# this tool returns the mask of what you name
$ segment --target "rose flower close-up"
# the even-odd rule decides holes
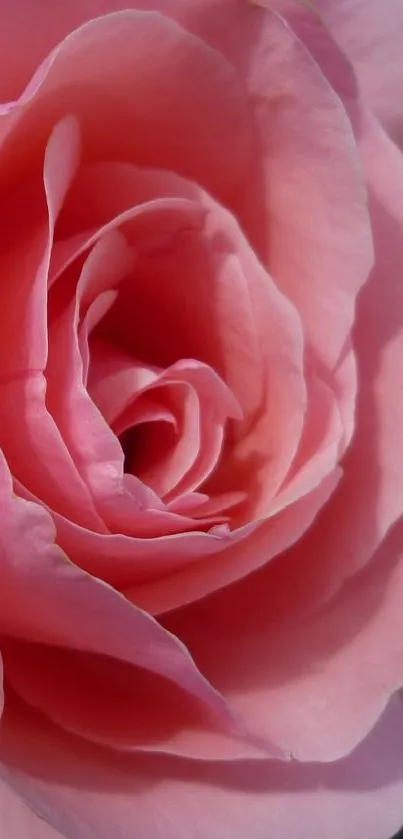
[[[391,839],[403,822],[403,1],[387,0],[127,0],[0,0],[0,699],[0,839]]]

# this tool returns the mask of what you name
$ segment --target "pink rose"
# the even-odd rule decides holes
[[[1,533],[0,646],[4,670],[4,706],[0,728],[1,836],[19,839],[386,839],[403,823],[403,709],[398,690],[403,684],[403,401],[401,396],[403,314],[403,5],[397,0],[167,0],[134,0],[127,11],[118,0],[2,0],[0,37],[0,361]]]

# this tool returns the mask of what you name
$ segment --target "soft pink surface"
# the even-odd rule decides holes
[[[46,820],[37,839],[48,839],[48,821],[67,839],[110,839],[115,836],[131,839],[188,839],[189,835],[212,839],[242,839],[246,836],[263,839],[267,837],[305,839],[310,835],[352,839],[388,839],[401,825],[402,778],[401,771],[402,733],[402,701],[396,698],[371,735],[347,758],[332,765],[245,761],[212,765],[207,762],[180,761],[154,756],[122,756],[96,749],[81,740],[67,737],[13,697],[10,701],[2,741],[2,749],[10,768],[1,770],[5,783],[13,786],[27,803]],[[17,814],[11,809],[10,818],[34,833],[37,817],[28,815],[22,800]],[[5,786],[5,802],[11,794]]]
[[[400,0],[389,0],[386,6],[375,0],[316,0],[316,5],[323,16],[323,20],[353,63],[364,96],[378,117],[399,144],[403,147],[403,106],[401,93],[403,82],[403,70],[401,58],[401,34],[403,23],[403,7]]]
[[[0,817],[13,839],[189,839],[281,839],[325,836],[331,839],[387,839],[403,822],[401,715],[403,590],[402,352],[403,184],[401,85],[403,18],[396,0],[384,14],[372,0],[316,0],[316,13],[299,0],[159,0],[130,3],[77,0],[57,9],[48,0],[0,2],[0,101],[0,306],[3,320],[0,338],[0,629],[5,701],[0,728]]]

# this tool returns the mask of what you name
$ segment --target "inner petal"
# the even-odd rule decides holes
[[[297,313],[256,258],[231,215],[195,186],[166,172],[149,172],[141,178],[134,167],[125,167],[125,173],[114,166],[113,173],[119,183],[119,192],[124,206],[128,199],[128,184],[151,204],[156,202],[155,192],[159,187],[164,195],[180,194],[185,201],[204,210],[203,223],[178,227],[176,233],[139,247],[134,274],[124,282],[114,303],[95,331],[96,336],[121,348],[124,352],[159,368],[170,366],[182,358],[198,359],[214,369],[235,395],[243,410],[243,421],[233,427],[231,439],[227,436],[225,473],[220,469],[220,479],[208,489],[216,495],[236,491],[247,491],[247,501],[244,505],[239,523],[268,514],[275,494],[285,479],[297,451],[304,423],[306,404],[302,327]],[[113,175],[104,168],[102,174],[104,184]],[[125,190],[122,183],[124,173],[128,176]]]
[[[136,443],[129,468],[164,499],[171,495],[195,462],[200,448],[200,406],[196,393],[185,384],[164,384],[159,391],[165,391],[162,397],[167,405],[167,411],[175,418],[175,422],[153,422],[143,423],[141,415],[134,421],[131,432]]]
[[[230,389],[242,407],[243,417],[226,429],[226,451],[218,481],[214,468],[223,444],[223,421],[221,416],[208,422],[210,446],[200,445],[200,453],[217,452],[201,470],[205,476],[214,472],[214,480],[204,492],[216,496],[240,491],[247,494],[237,524],[268,515],[277,491],[285,480],[297,452],[304,424],[306,400],[302,327],[297,313],[255,257],[233,217],[193,184],[166,172],[147,172],[142,178],[135,167],[125,166],[123,172],[116,164],[102,169],[103,184],[109,182],[113,193],[118,182],[119,201],[113,209],[101,202],[103,230],[93,233],[90,226],[94,205],[90,206],[86,223],[90,231],[63,243],[58,255],[59,267],[108,231],[120,227],[136,257],[134,269],[120,285],[118,293],[105,315],[98,320],[88,341],[101,340],[151,368],[170,369],[181,359],[196,359],[214,372]],[[179,492],[191,492],[200,487],[200,479],[189,469]],[[145,203],[128,208],[130,190],[134,201],[140,197]],[[69,227],[67,214],[61,228],[67,232]],[[123,180],[127,176],[127,189],[123,190]],[[210,410],[203,410],[201,416],[206,417]]]
[[[201,362],[183,360],[163,371],[138,361],[107,342],[95,337],[90,342],[91,349],[88,388],[93,400],[121,440],[125,455],[126,469],[137,476],[168,502],[199,487],[217,465],[224,437],[224,427],[228,418],[241,418],[240,408],[229,390],[213,370]]]
[[[110,236],[98,242],[86,258],[78,282],[74,265],[65,273],[63,280],[54,284],[49,292],[49,351],[46,371],[47,385],[47,405],[69,450],[78,470],[85,480],[98,507],[102,507],[103,500],[109,496],[122,491],[123,459],[119,445],[89,395],[83,379],[83,367],[78,336],[78,327],[81,311],[81,303],[85,304],[91,287],[102,288],[108,283],[112,285],[118,283],[127,270],[130,263],[130,253],[122,245],[121,238]]]

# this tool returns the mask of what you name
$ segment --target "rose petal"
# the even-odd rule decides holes
[[[263,624],[254,624],[256,599],[262,591],[262,580],[253,582],[249,598],[255,609],[250,622],[260,639],[254,650],[264,650],[267,664],[267,645],[272,646],[274,669],[278,674],[276,687],[265,686],[260,696],[264,710],[261,720],[268,735],[267,720],[268,694],[273,690],[273,720],[277,716],[277,732],[284,726],[282,744],[303,758],[330,759],[351,748],[371,726],[393,690],[403,683],[403,673],[397,662],[401,660],[401,570],[402,530],[398,527],[387,542],[382,544],[389,529],[402,514],[402,478],[399,453],[402,426],[401,405],[394,395],[400,386],[403,335],[400,314],[402,310],[402,194],[403,172],[401,155],[375,122],[368,117],[362,121],[361,147],[371,190],[371,209],[376,249],[376,266],[359,302],[355,335],[360,367],[360,386],[356,438],[344,463],[345,471],[343,482],[316,525],[298,547],[268,569]],[[232,614],[238,614],[235,594],[226,591],[225,608]],[[304,704],[304,720],[295,717],[295,696]],[[341,583],[369,563],[367,569],[342,589]],[[258,708],[251,703],[248,710],[253,720],[258,721]],[[202,626],[212,625],[214,615],[207,610]],[[244,670],[239,690],[248,691]],[[267,625],[267,644],[262,646],[263,625]],[[218,598],[215,603],[221,620],[225,620]],[[247,596],[247,581],[242,586],[242,604]],[[242,661],[254,660],[249,648]],[[367,563],[379,545],[379,555]],[[239,651],[238,639],[230,642]],[[326,603],[340,588],[340,595]],[[196,633],[194,609],[191,622]],[[231,661],[231,654],[227,649],[225,660]],[[267,600],[270,596],[271,608],[267,613]],[[365,482],[361,479],[365,462]],[[243,626],[242,638],[248,634]]]
[[[127,10],[91,21],[66,37],[46,62],[37,86],[1,121],[0,132],[3,136],[0,173],[8,179],[16,175],[20,177],[33,162],[51,126],[72,109],[80,121],[87,158],[134,160],[142,165],[156,165],[181,172],[204,184],[224,197],[235,189],[245,174],[249,163],[250,136],[246,102],[231,67],[221,55],[172,20],[157,13]],[[26,143],[27,131],[30,137],[29,149]],[[226,152],[231,146],[231,160]],[[93,106],[88,109],[88,96]]]
[[[319,374],[323,368],[341,403],[346,436],[350,440],[353,426],[354,396],[354,369],[351,364],[347,381],[340,376],[338,369],[346,351],[354,316],[355,299],[371,268],[371,234],[365,202],[365,189],[352,131],[344,110],[317,65],[292,32],[278,17],[256,8],[256,27],[259,18],[261,28],[259,40],[252,52],[250,75],[251,93],[258,97],[259,109],[256,115],[263,146],[262,173],[267,177],[268,213],[271,233],[268,257],[271,271],[278,280],[280,287],[292,300],[301,316],[307,338],[308,356]],[[300,129],[296,133],[292,127],[297,124]]]
[[[3,712],[4,706],[4,699],[3,680],[3,663],[1,655],[0,657],[0,719]]]
[[[91,366],[89,367],[88,386],[89,393],[110,426],[118,426],[118,435],[128,427],[126,423],[122,424],[117,422],[122,413],[131,406],[134,395],[155,384],[161,372],[161,369],[134,358],[120,349],[114,344],[96,337],[91,339]]]
[[[74,459],[90,488],[98,509],[107,522],[111,509],[121,509],[125,519],[134,510],[130,498],[122,489],[123,455],[121,448],[83,386],[83,372],[77,333],[78,306],[80,294],[88,294],[88,299],[108,281],[118,283],[122,272],[127,270],[127,248],[122,248],[121,238],[115,229],[120,224],[124,225],[133,247],[137,244],[144,246],[147,236],[159,238],[180,224],[193,223],[193,219],[203,217],[203,210],[193,202],[180,199],[161,199],[128,210],[94,233],[84,233],[76,240],[68,240],[54,249],[52,299],[60,293],[62,300],[67,287],[59,282],[60,273],[70,267],[78,256],[85,253],[91,245],[95,246],[85,263],[79,285],[79,296],[56,322],[56,326],[64,332],[65,351],[62,358],[59,350],[60,334],[56,335],[53,346],[57,350],[49,362],[50,394],[50,404]],[[80,422],[84,410],[87,422]],[[52,364],[56,367],[53,379],[51,370]],[[69,364],[63,363],[67,353]]]
[[[283,562],[283,569],[278,568],[278,580],[272,585],[283,587],[291,577],[294,582],[290,609],[300,612],[328,599],[340,588],[344,581],[367,563],[390,529],[403,513],[403,474],[400,468],[401,430],[403,426],[403,407],[396,395],[400,388],[403,333],[401,314],[403,304],[401,279],[403,268],[403,162],[399,152],[377,123],[367,116],[361,115],[361,147],[370,189],[370,204],[376,253],[376,263],[370,279],[359,299],[354,340],[357,349],[360,386],[356,417],[356,433],[351,447],[343,463],[344,473],[343,481],[312,532]],[[363,481],[363,464],[365,464],[365,481]]]
[[[298,452],[291,469],[282,487],[276,497],[272,514],[276,511],[291,503],[308,492],[336,467],[344,448],[344,430],[341,420],[338,402],[332,390],[322,381],[312,374],[309,380],[309,400],[304,429]]]
[[[333,36],[352,62],[358,77],[364,97],[393,137],[402,144],[403,140],[403,109],[401,92],[403,84],[403,59],[401,45],[403,34],[403,7],[400,0],[389,0],[386,9],[376,0],[316,0],[315,4],[323,16],[324,23],[328,25]]]
[[[1,775],[43,818],[63,834],[64,839],[154,839],[185,839],[196,825],[199,839],[265,839],[272,836],[278,839],[305,839],[312,836],[324,836],[328,839],[388,839],[401,825],[403,818],[403,788],[401,756],[403,746],[402,703],[397,696],[375,729],[353,754],[341,761],[326,766],[258,761],[216,765],[150,756],[123,759],[68,736],[16,702],[9,708],[1,739]]]
[[[139,448],[130,469],[166,501],[176,496],[182,482],[197,460],[201,446],[200,427],[201,422],[200,405],[197,394],[193,388],[189,388],[186,383],[170,383],[168,380],[162,390],[166,392],[165,398],[176,416],[178,429],[177,434],[172,434],[172,427],[165,426],[167,431],[165,438],[158,425],[145,429],[139,443]]]
[[[281,591],[270,567],[228,590],[166,618],[163,624],[183,639],[207,676],[220,690],[244,720],[246,728],[263,743],[266,737],[299,760],[331,761],[344,756],[364,738],[384,708],[391,694],[403,685],[402,624],[401,607],[403,571],[402,525],[384,544],[367,569],[346,585],[328,606],[303,617],[293,612],[294,584],[292,576]],[[235,619],[241,613],[244,620]]]
[[[78,327],[81,298],[88,294],[90,285],[110,283],[113,288],[132,266],[131,254],[123,238],[116,233],[110,233],[96,244],[86,260],[76,290],[73,283],[69,291],[68,277],[54,284],[51,291],[49,309],[49,353],[46,374],[48,383],[47,404],[79,473],[88,487],[100,513],[103,513],[102,500],[112,494],[123,495],[123,453],[118,441],[87,392],[83,379],[83,369],[78,336]]]
[[[39,816],[26,804],[21,796],[15,793],[9,785],[1,780],[0,787],[0,829],[1,835],[7,836],[11,839],[19,839],[23,837],[27,839],[65,839],[67,838],[57,831]]]
[[[2,269],[9,277],[9,282],[2,284],[0,292],[2,311],[7,312],[0,338],[3,384],[0,436],[1,445],[6,450],[13,474],[52,506],[64,510],[76,520],[97,530],[104,530],[102,522],[96,512],[86,487],[76,470],[57,428],[46,408],[46,384],[43,374],[47,356],[47,280],[55,222],[69,184],[74,175],[78,157],[78,142],[77,125],[73,119],[68,118],[56,126],[47,145],[44,164],[44,191],[35,191],[35,200],[26,204],[27,197],[23,192],[17,195],[16,204],[8,214],[9,231],[5,225],[6,242],[2,252]],[[27,216],[23,225],[19,216],[22,205]],[[24,239],[18,241],[22,230]],[[18,283],[19,293],[14,293]]]
[[[234,760],[250,757],[268,757],[266,753],[243,739],[224,733],[209,710],[169,681],[145,670],[107,657],[54,647],[18,642],[6,639],[2,645],[7,675],[8,688],[12,687],[30,706],[36,708],[67,731],[92,742],[130,753],[134,751],[160,752],[207,760]]]
[[[7,316],[1,333],[2,373],[3,377],[23,374],[33,370],[43,370],[46,364],[47,344],[47,319],[46,304],[48,273],[52,249],[55,224],[66,194],[76,172],[80,152],[78,126],[73,118],[68,117],[56,125],[46,140],[42,165],[44,171],[29,180],[26,186],[27,194],[21,188],[2,209],[4,216],[4,245],[2,249],[3,270],[18,272],[19,295],[14,294],[16,282],[3,283],[1,287],[1,305]],[[22,340],[17,343],[15,352],[9,354],[6,350],[17,334],[22,334]],[[20,250],[24,246],[24,259]]]
[[[357,294],[367,278],[372,262],[371,233],[366,204],[365,186],[351,126],[342,103],[321,71],[322,61],[316,62],[294,31],[274,10],[286,11],[291,24],[303,15],[307,30],[314,30],[314,17],[300,4],[266,0],[241,4],[204,0],[190,4],[162,0],[161,6],[222,52],[232,64],[246,86],[259,138],[259,146],[255,151],[255,177],[249,172],[248,186],[232,204],[241,215],[244,226],[266,260],[279,286],[295,304],[305,327],[309,347],[319,376],[326,370],[326,381],[335,391],[339,399],[347,444],[353,433],[356,377],[349,339]]]
[[[230,570],[226,561],[220,572],[220,554],[235,543],[242,542],[254,526],[246,526],[235,533],[200,532],[201,522],[162,510],[139,510],[137,506],[137,517],[133,527],[143,536],[132,536],[119,533],[114,533],[104,536],[80,527],[54,512],[53,516],[57,529],[58,541],[66,552],[73,557],[78,566],[122,590],[144,585],[152,589],[158,579],[158,588],[163,587],[163,582],[179,571],[187,577],[189,572],[188,567],[197,566],[198,570],[194,584],[196,598],[198,584],[204,591],[202,569],[209,558],[219,566],[213,580],[221,580]],[[263,562],[261,555],[253,557],[248,554],[241,565],[245,574],[249,562]],[[176,591],[176,598],[181,597],[181,585]],[[205,583],[207,591],[212,582],[209,574],[210,581]],[[242,572],[238,569],[236,576]]]
[[[135,608],[110,587],[71,564],[61,549],[54,544],[54,527],[50,516],[43,507],[12,495],[11,480],[5,463],[2,457],[0,488],[3,514],[1,572],[2,584],[0,595],[0,631],[13,637],[107,655],[160,673],[213,709],[224,726],[228,725],[229,713],[222,700],[201,676],[183,645],[166,632],[146,614]]]
[[[150,417],[152,421],[161,416],[161,411],[155,413],[155,405],[166,405],[165,422],[174,420],[174,429],[169,429],[168,444],[164,447],[164,437],[161,438],[161,428],[147,428],[130,467],[142,480],[168,502],[198,487],[215,467],[221,448],[226,418],[241,418],[240,408],[228,388],[211,368],[199,361],[181,360],[162,371],[139,362],[109,343],[95,339],[91,344],[91,362],[88,385],[91,396],[109,423],[113,423],[115,434],[120,434],[145,422],[144,406],[150,405],[150,399],[154,399],[154,409]]]
[[[328,500],[337,485],[341,475],[340,469],[323,480],[321,484],[309,494],[301,498],[290,508],[286,508],[272,518],[255,527],[251,532],[241,530],[242,539],[228,539],[228,548],[221,553],[205,554],[203,561],[182,569],[177,573],[169,573],[160,579],[126,588],[125,593],[127,598],[140,605],[152,614],[160,614],[204,597],[244,577],[282,553],[300,539],[305,530],[309,528],[321,508]]]
[[[231,389],[244,411],[244,425],[236,433],[237,440],[224,477],[221,470],[219,486],[214,486],[214,493],[230,491],[250,481],[255,481],[249,518],[261,515],[268,511],[274,493],[285,477],[296,451],[304,420],[305,402],[305,385],[302,367],[303,339],[298,315],[257,260],[233,217],[212,201],[205,193],[193,187],[194,196],[207,213],[205,228],[202,233],[185,232],[171,247],[143,251],[136,266],[137,283],[126,283],[101,328],[101,336],[159,367],[167,366],[181,358],[197,358],[214,367]],[[135,195],[147,199],[145,207],[156,201],[153,190],[161,188],[162,194],[169,193],[175,185],[174,176],[161,173],[144,173],[114,164],[109,170],[109,181],[121,185],[112,203],[106,198],[96,202],[95,224],[104,223],[110,214],[125,207],[130,199],[128,181]],[[103,186],[101,193],[107,196],[108,166],[98,170]],[[176,182],[178,195],[187,195],[190,185],[177,177]],[[95,180],[95,170],[85,172],[85,192]],[[90,210],[80,222],[93,226],[93,215]],[[78,185],[72,199],[74,208],[79,202],[80,190]],[[242,514],[244,520],[248,517],[245,509]]]
[[[327,596],[331,595],[343,579],[365,563],[382,540],[390,527],[402,513],[402,475],[397,466],[396,452],[400,442],[400,429],[403,418],[399,403],[393,396],[399,386],[400,359],[402,351],[402,329],[400,317],[402,306],[400,277],[403,269],[403,205],[402,200],[403,168],[401,155],[376,122],[364,109],[358,100],[354,75],[347,61],[323,25],[316,26],[293,14],[289,19],[304,40],[348,109],[360,148],[369,190],[369,203],[375,248],[375,268],[358,301],[357,322],[354,338],[359,357],[359,379],[360,385],[354,444],[346,460],[346,479],[343,484],[344,492],[335,496],[336,506],[329,509],[329,515],[322,518],[323,528],[313,534],[315,550],[308,543],[305,549],[311,556],[311,573],[300,575],[300,556],[295,555],[295,566],[287,566],[287,575],[296,573],[296,591],[300,591],[302,600],[315,599],[321,590]],[[340,552],[333,549],[340,539],[339,520],[344,523],[344,535]],[[366,482],[362,482],[362,463],[366,466]]]
[[[136,282],[126,282],[98,331],[103,339],[123,347],[127,353],[145,358],[155,366],[164,367],[184,357],[200,359],[216,369],[229,386],[244,410],[244,425],[239,431],[225,470],[208,490],[216,495],[239,489],[250,482],[255,484],[248,494],[249,503],[239,515],[240,523],[268,512],[273,495],[286,476],[297,449],[304,420],[305,404],[305,385],[302,366],[303,339],[298,315],[259,263],[233,217],[193,184],[171,173],[157,172],[114,163],[84,167],[69,196],[61,222],[61,233],[73,237],[59,244],[55,251],[56,276],[77,251],[74,235],[77,227],[107,230],[127,219],[149,218],[150,227],[156,207],[187,206],[207,215],[203,233],[193,232],[193,225],[176,237],[145,248],[144,238],[136,266]],[[133,247],[139,248],[137,232],[126,235]],[[86,246],[84,236],[79,249]],[[92,201],[83,200],[92,195]]]
[[[122,228],[122,233],[130,239],[130,246],[139,250],[151,251],[184,232],[188,232],[202,226],[206,211],[202,206],[189,198],[171,197],[153,199],[127,208],[102,224],[88,230],[58,241],[53,250],[50,282],[51,286],[57,281],[64,271],[98,242],[104,236]]]
[[[401,323],[402,221],[401,185],[403,177],[401,156],[375,123],[368,119],[362,122],[362,149],[371,188],[371,208],[376,248],[376,264],[372,277],[360,299],[356,332],[361,382],[355,441],[345,462],[345,476],[340,489],[310,534],[287,556],[267,570],[267,596],[264,603],[267,644],[273,644],[273,662],[281,683],[274,688],[266,686],[260,696],[264,710],[264,730],[271,736],[267,724],[268,691],[273,690],[273,720],[277,716],[277,732],[284,726],[282,742],[300,757],[330,759],[353,746],[370,727],[392,691],[402,684],[400,640],[401,636],[400,579],[402,532],[399,528],[382,547],[387,532],[402,512],[402,494],[399,452],[402,424],[401,407],[395,397],[401,377],[402,333]],[[323,604],[339,588],[343,580],[365,565],[379,544],[379,561],[374,558],[365,571],[344,589],[333,603]],[[304,720],[295,718],[295,696],[304,704]],[[237,615],[237,606],[227,590],[224,606]],[[262,644],[263,625],[254,628],[260,639],[254,650],[267,650]],[[255,610],[257,593],[262,591],[262,579],[249,596]],[[257,723],[258,709],[251,702],[248,712]],[[286,620],[275,641],[277,620]],[[213,614],[204,617],[203,629],[213,621]],[[254,660],[249,648],[242,661]],[[244,670],[240,690],[247,690]],[[267,613],[267,597],[272,605],[269,619]],[[245,581],[242,590],[243,604],[247,595]],[[380,602],[373,601],[374,591],[379,593]],[[288,672],[287,667],[294,660],[296,666]],[[238,639],[230,643],[239,651]],[[227,649],[225,661],[232,659]],[[362,463],[366,470],[363,484]],[[195,628],[195,611],[191,617]]]

